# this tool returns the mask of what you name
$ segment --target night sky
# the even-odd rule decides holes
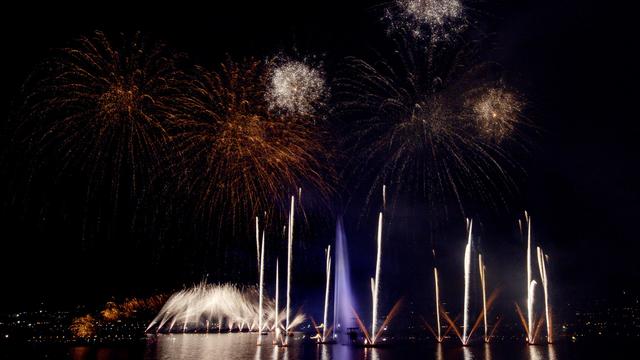
[[[30,308],[42,303],[56,307],[68,307],[87,302],[101,303],[112,296],[148,295],[157,291],[169,291],[200,280],[208,273],[210,280],[249,282],[254,274],[253,261],[245,274],[224,271],[216,260],[214,243],[195,230],[179,238],[174,232],[156,241],[157,231],[131,228],[109,217],[104,218],[99,233],[83,232],[83,224],[95,209],[83,210],[83,178],[76,176],[55,184],[40,181],[28,192],[20,184],[30,161],[11,149],[12,114],[24,79],[54,49],[99,29],[109,34],[130,33],[139,30],[188,55],[191,63],[212,66],[228,55],[266,57],[280,52],[320,55],[330,77],[344,55],[364,56],[372,51],[387,51],[378,2],[300,1],[293,5],[278,1],[222,6],[213,1],[196,5],[183,2],[136,4],[118,1],[95,4],[18,4],[3,19],[3,62],[0,142],[2,167],[0,183],[0,270],[3,292],[0,311]],[[529,101],[527,116],[537,127],[528,137],[527,153],[518,157],[527,176],[517,176],[520,193],[507,208],[478,213],[482,244],[488,250],[489,272],[499,273],[501,282],[520,281],[525,250],[514,229],[523,208],[533,215],[535,237],[551,256],[551,279],[558,299],[613,297],[625,290],[637,291],[640,268],[636,257],[640,248],[638,236],[639,165],[636,86],[635,30],[623,8],[600,8],[603,4],[590,1],[537,1],[488,1],[475,5],[475,16],[488,40],[480,56],[499,63],[515,80]],[[413,294],[417,300],[430,294],[416,290],[430,275],[431,243],[414,232],[396,232],[390,239],[387,276],[395,278],[388,297]],[[334,220],[311,220],[295,251],[307,265],[299,272],[300,298],[321,288],[322,247],[333,238]],[[373,213],[357,226],[362,214],[352,207],[346,209],[345,223],[355,258],[354,282],[364,283],[373,270]],[[461,272],[464,219],[454,218],[437,246],[444,268]],[[251,228],[244,234],[235,234],[227,250],[253,260]],[[123,205],[117,209],[120,218],[130,216],[134,208]],[[409,227],[419,228],[419,215],[407,219]]]

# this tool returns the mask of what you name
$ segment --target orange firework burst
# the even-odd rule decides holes
[[[86,338],[94,336],[96,332],[95,318],[90,315],[84,315],[86,316],[77,317],[73,319],[70,329],[73,335],[77,337]]]
[[[179,91],[180,72],[175,65],[176,58],[161,44],[146,41],[140,34],[129,37],[124,36],[113,42],[103,32],[96,32],[91,36],[79,38],[72,46],[60,50],[38,68],[25,85],[25,99],[21,112],[22,123],[18,133],[30,145],[37,156],[43,157],[53,153],[62,164],[61,169],[66,170],[70,165],[79,168],[89,175],[91,188],[110,181],[112,196],[117,196],[120,185],[128,185],[133,193],[147,185],[150,178],[159,165],[169,140],[167,129],[170,115],[173,111],[173,100]]]
[[[266,95],[269,78],[269,62],[250,59],[244,62],[227,61],[215,72],[199,66],[190,82],[190,89],[187,95],[180,99],[182,111],[177,118],[178,130],[175,137],[176,155],[179,175],[177,179],[178,187],[196,195],[198,199],[197,212],[210,219],[219,211],[235,222],[241,218],[250,218],[264,211],[285,209],[290,195],[302,189],[315,201],[325,204],[332,191],[333,171],[326,166],[328,153],[322,142],[324,131],[319,125],[314,124],[313,115],[287,114],[270,110]]]

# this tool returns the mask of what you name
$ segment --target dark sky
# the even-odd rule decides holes
[[[529,116],[540,130],[532,139],[523,163],[528,176],[521,183],[521,201],[515,208],[528,208],[534,217],[536,237],[550,253],[552,270],[560,296],[605,294],[612,295],[627,287],[637,287],[640,270],[636,257],[640,247],[637,234],[640,153],[637,144],[635,32],[622,8],[603,8],[603,2],[538,0],[534,1],[487,1],[477,6],[476,21],[483,23],[491,44],[482,56],[499,62],[508,73],[516,74],[530,102]],[[2,154],[11,154],[8,143],[9,125],[5,122],[21,85],[33,67],[55,48],[68,44],[71,39],[98,29],[112,34],[140,30],[168,43],[172,48],[188,53],[194,63],[208,65],[219,61],[225,54],[266,56],[296,48],[301,54],[321,53],[329,67],[343,56],[364,54],[378,47],[385,35],[377,20],[380,4],[345,1],[297,1],[295,5],[274,1],[223,6],[214,1],[191,4],[181,2],[136,4],[110,1],[97,4],[18,4],[2,21]],[[42,301],[64,307],[85,301],[101,301],[112,295],[123,296],[179,287],[185,282],[198,281],[214,264],[207,262],[196,266],[190,255],[176,254],[175,259],[155,258],[147,244],[141,248],[122,227],[112,227],[110,236],[121,240],[97,246],[81,244],[81,221],[69,213],[77,214],[80,210],[50,198],[78,197],[71,184],[61,188],[71,193],[47,194],[48,186],[40,187],[39,195],[23,202],[10,186],[25,159],[3,157],[2,202],[0,269],[3,292],[0,310],[32,306]],[[495,263],[502,263],[500,256],[518,255],[522,245],[512,232],[518,212],[486,217],[483,239],[489,249],[496,249]],[[329,239],[332,228],[314,230],[321,240],[309,238],[303,248],[316,250]],[[368,233],[346,224],[357,248],[368,243]],[[305,286],[311,289],[320,275],[310,271]],[[412,267],[390,266],[390,272],[415,271]],[[363,255],[361,274],[368,274],[370,265]],[[417,245],[421,254],[430,252],[430,246]],[[504,272],[519,270],[516,260]],[[391,251],[390,261],[404,253]],[[443,252],[453,254],[457,242]]]

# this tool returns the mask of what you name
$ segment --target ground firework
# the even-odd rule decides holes
[[[25,98],[20,115],[22,122],[19,127],[17,138],[27,143],[40,161],[53,153],[62,164],[63,172],[70,167],[81,169],[90,179],[90,189],[109,181],[113,196],[117,196],[121,185],[126,184],[133,193],[147,185],[149,179],[158,167],[169,140],[167,132],[169,115],[174,111],[173,100],[178,91],[181,74],[175,64],[175,58],[163,45],[146,41],[140,34],[130,37],[123,36],[116,41],[111,41],[103,32],[97,32],[90,36],[80,38],[69,47],[60,50],[37,69],[25,85]]]
[[[209,219],[220,210],[228,220],[250,219],[271,210],[284,214],[289,197],[301,188],[318,202],[325,202],[332,191],[332,171],[326,165],[327,152],[322,143],[323,130],[306,117],[270,110],[266,98],[269,81],[268,72],[269,66],[265,62],[254,60],[235,62],[229,60],[216,71],[198,68],[191,84],[190,94],[182,102],[185,106],[179,120],[179,130],[175,138],[176,152],[180,167],[179,186],[198,198],[198,211]]]

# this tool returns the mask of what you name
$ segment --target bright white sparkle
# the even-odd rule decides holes
[[[420,22],[432,26],[442,26],[447,20],[459,18],[462,14],[463,7],[459,0],[397,0],[399,7],[408,15]]]
[[[271,110],[275,108],[286,111],[292,114],[307,116],[312,115],[320,104],[326,92],[326,87],[322,72],[301,62],[291,61],[279,66],[274,69],[271,76],[270,87],[267,94],[267,100],[269,101]]]

